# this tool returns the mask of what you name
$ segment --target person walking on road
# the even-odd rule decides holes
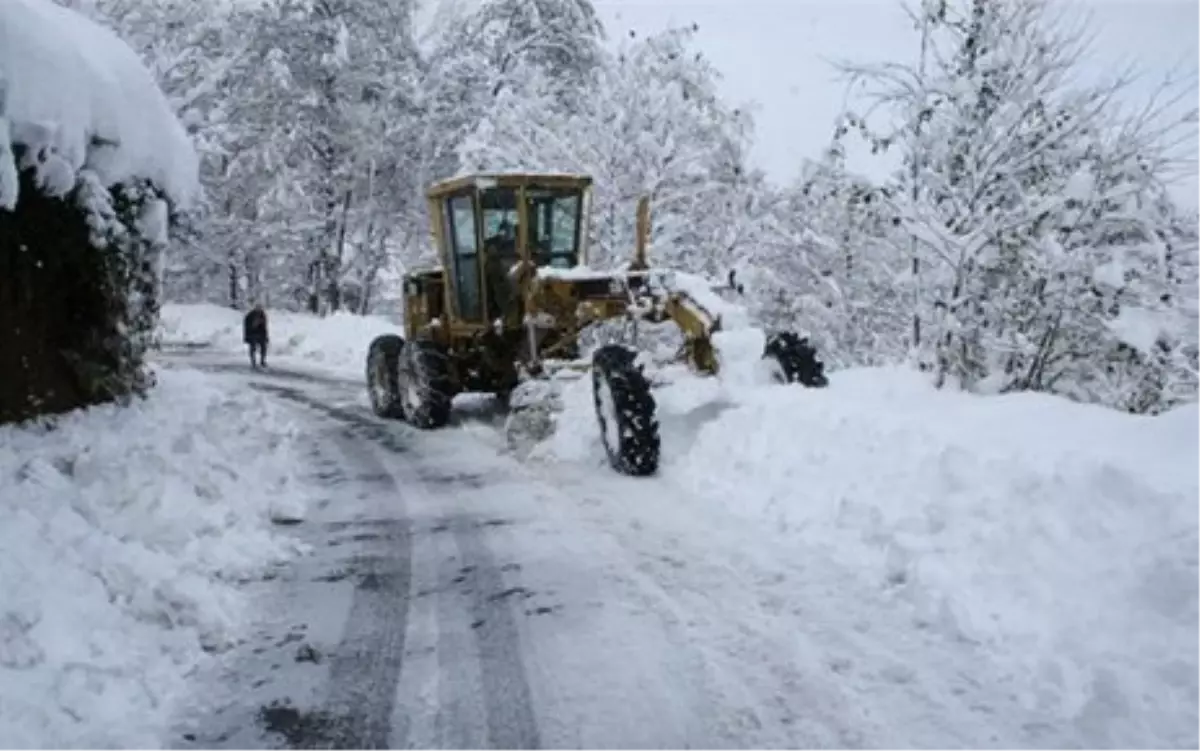
[[[267,315],[261,304],[257,304],[246,315],[244,319],[244,342],[248,345],[251,364],[252,368],[266,367],[265,358],[269,339]],[[256,362],[255,355],[258,351],[258,359]]]

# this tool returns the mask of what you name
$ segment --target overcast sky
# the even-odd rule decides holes
[[[700,26],[699,44],[724,75],[723,89],[731,102],[756,102],[757,141],[752,157],[776,182],[792,180],[803,157],[816,156],[829,140],[833,120],[844,104],[844,89],[826,59],[915,60],[914,34],[895,0],[593,0],[612,39],[633,29],[648,34],[674,24],[695,22]],[[1098,76],[1134,61],[1149,75],[1157,78],[1179,64],[1195,76],[1198,54],[1198,0],[1070,0],[1077,9],[1091,14],[1097,38],[1088,70]],[[1194,177],[1176,191],[1180,199],[1194,205],[1198,202],[1197,181]],[[869,174],[879,172],[865,157],[850,166]],[[1153,86],[1149,81],[1131,94],[1144,97]],[[1190,106],[1198,106],[1194,94]]]

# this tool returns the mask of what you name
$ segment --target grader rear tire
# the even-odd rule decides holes
[[[366,377],[369,395],[373,412],[378,416],[389,419],[400,419],[404,417],[399,392],[398,370],[400,358],[405,346],[404,339],[397,335],[386,334],[376,337],[369,345],[366,368]]]
[[[633,476],[648,476],[657,472],[660,456],[660,439],[655,402],[648,381],[635,361],[635,352],[619,345],[605,345],[594,353],[592,374],[594,402],[602,440],[611,466],[620,473]]]

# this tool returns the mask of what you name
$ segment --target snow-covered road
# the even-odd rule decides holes
[[[172,358],[176,365],[223,373],[230,387],[269,391],[307,417],[312,476],[325,496],[297,531],[317,551],[256,586],[264,613],[257,638],[225,656],[218,669],[195,678],[197,702],[180,724],[181,746],[401,747],[1016,747],[1069,745],[1072,731],[1023,706],[979,645],[927,627],[824,556],[784,549],[735,516],[681,515],[689,500],[664,480],[623,478],[582,467],[527,464],[508,455],[487,407],[467,404],[455,427],[423,433],[370,415],[359,383],[285,369],[256,375],[236,358],[200,352]]]

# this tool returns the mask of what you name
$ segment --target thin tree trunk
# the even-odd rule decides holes
[[[329,285],[330,312],[337,312],[341,307],[342,302],[341,287],[341,271],[343,267],[345,246],[349,216],[349,212],[352,202],[353,190],[346,190],[343,196],[337,234],[336,249],[334,260],[334,273],[328,281]]]
[[[919,198],[920,157],[922,153],[922,138],[921,127],[923,123],[923,114],[927,99],[925,84],[925,75],[927,62],[930,31],[928,13],[923,10],[919,70],[919,76],[921,87],[921,103],[916,128],[910,178],[911,182],[911,197],[914,208]],[[918,362],[922,335],[920,312],[922,293],[920,276],[921,266],[918,253],[919,245],[914,235],[910,240],[911,268],[913,279],[912,346],[912,354]]]

